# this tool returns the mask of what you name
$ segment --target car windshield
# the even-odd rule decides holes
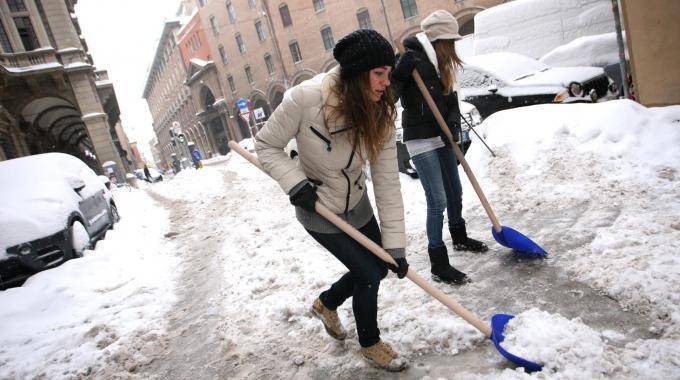
[[[477,68],[482,71],[492,74],[505,82],[510,82],[530,76],[536,73],[548,70],[550,67],[529,57],[523,56],[518,54],[506,52],[500,52],[467,57],[465,61],[465,66]]]

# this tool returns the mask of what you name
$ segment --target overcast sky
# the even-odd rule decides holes
[[[122,124],[131,141],[136,141],[140,150],[148,160],[152,160],[148,142],[154,137],[151,117],[146,103],[142,98],[148,68],[153,58],[163,25],[165,19],[173,16],[180,2],[176,0],[79,0],[75,8],[82,31],[97,68],[108,70],[109,78],[113,81],[121,113]]]

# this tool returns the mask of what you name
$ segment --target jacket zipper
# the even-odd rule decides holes
[[[332,150],[331,145],[331,141],[327,138],[320,132],[314,128],[315,127],[310,126],[311,131],[318,137],[323,140],[326,144],[327,146],[326,150],[329,152]]]
[[[344,214],[347,214],[349,206],[351,190],[351,181],[345,170],[349,168],[350,167],[354,157],[356,148],[356,144],[354,144],[351,153],[349,160],[345,168],[341,170],[342,173],[346,180],[347,184],[347,188],[346,201]]]
[[[358,186],[359,190],[363,190],[363,185],[362,187],[360,183],[359,185],[359,182],[363,174],[363,169],[362,171],[357,178],[354,183],[355,186]]]

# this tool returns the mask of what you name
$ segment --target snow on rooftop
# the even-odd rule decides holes
[[[3,66],[4,69],[11,73],[24,73],[36,71],[47,70],[58,68],[60,68],[63,66],[58,62],[50,62],[46,63],[34,65],[18,67],[9,67]]]

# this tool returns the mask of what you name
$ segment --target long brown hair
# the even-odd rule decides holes
[[[396,112],[390,89],[386,89],[378,102],[374,102],[369,98],[370,86],[370,72],[366,71],[350,78],[340,79],[331,87],[331,91],[339,101],[337,104],[323,104],[326,121],[344,118],[348,125],[353,127],[349,134],[344,134],[355,144],[361,143],[367,151],[369,161],[375,160],[393,129],[396,116]]]
[[[437,40],[431,43],[435,51],[439,68],[440,76],[444,91],[444,95],[450,93],[455,82],[455,71],[462,66],[462,60],[457,55],[455,48],[455,42],[451,39],[444,40]]]

